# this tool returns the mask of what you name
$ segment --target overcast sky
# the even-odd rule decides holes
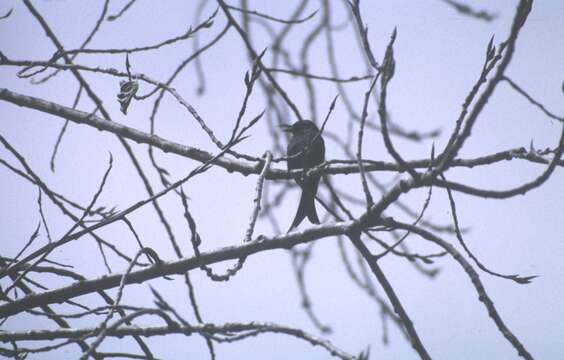
[[[504,321],[537,360],[564,358],[564,209],[564,172],[559,168],[541,188],[508,200],[486,200],[455,193],[459,216],[469,248],[491,269],[506,274],[539,275],[526,286],[480,273],[480,277]],[[498,15],[492,23],[465,17],[440,0],[364,1],[361,5],[373,51],[380,58],[395,26],[399,30],[395,44],[396,74],[389,88],[388,106],[392,119],[406,129],[425,132],[440,128],[443,132],[434,145],[444,147],[467,93],[479,75],[488,41],[494,34],[496,44],[507,37],[517,1],[468,1],[469,5]],[[64,120],[0,101],[0,133],[23,154],[31,166],[52,188],[84,204],[89,201],[106,169],[110,151],[115,164],[99,204],[122,209],[148,196],[129,159],[113,135],[70,123],[58,155],[55,174],[48,169],[52,149]],[[403,258],[388,256],[380,262],[433,359],[517,359],[517,354],[491,321],[466,274],[451,258],[440,258],[432,267],[441,271],[433,280],[423,276]],[[279,250],[253,255],[239,274],[227,283],[212,283],[200,270],[191,271],[204,321],[216,323],[256,321],[281,323],[321,336],[303,311],[288,252]],[[339,256],[336,239],[326,238],[317,242],[305,277],[317,317],[335,331],[326,337],[338,347],[355,355],[369,345],[373,359],[415,359],[419,358],[394,324],[388,323],[390,344],[383,345],[379,307],[352,283]],[[564,78],[564,4],[560,1],[537,1],[518,40],[516,54],[506,74],[556,114],[564,114],[562,85]],[[545,116],[503,82],[490,100],[459,156],[469,158],[518,147],[555,147],[562,124]],[[184,185],[206,251],[241,243],[251,210],[256,178],[214,169]],[[233,30],[203,57],[207,88],[204,96],[197,96],[198,82],[193,64],[172,84],[199,112],[222,140],[228,137],[244,93],[243,75],[250,65],[241,40]],[[149,44],[183,33],[193,21],[197,1],[138,1],[118,22],[104,22],[89,48],[128,47]],[[39,221],[36,187],[0,165],[1,256],[15,256]],[[48,60],[55,49],[35,19],[19,1],[0,1],[0,15],[14,7],[11,17],[0,21],[0,51],[12,59]],[[33,1],[67,48],[77,48],[92,28],[102,8],[102,1]],[[304,342],[281,335],[264,335],[237,343],[217,345],[218,359],[327,359],[329,354]],[[506,189],[536,178],[546,166],[513,160],[499,165],[448,172],[449,179],[480,187]],[[217,150],[191,116],[169,96],[160,105],[156,127],[159,136],[213,152]],[[78,85],[70,73],[60,74],[45,84],[36,86],[16,77],[16,67],[0,67],[0,87],[71,106]],[[116,121],[147,132],[154,99],[134,103],[126,117],[118,109],[119,80],[100,74],[85,74]],[[192,39],[160,50],[131,56],[133,71],[164,81],[193,49]],[[93,278],[106,274],[94,240],[85,238],[52,255],[51,259],[74,265],[76,271]],[[155,249],[164,260],[176,258],[152,207],[144,207],[130,217],[145,244]],[[176,336],[150,339],[155,355],[165,359],[209,357],[204,341],[198,337]],[[339,70],[343,78],[367,74],[351,26],[335,36]],[[160,279],[147,282],[158,290],[190,320],[195,322],[180,276],[173,282]],[[186,256],[192,254],[180,203],[170,195],[161,201]],[[261,122],[238,150],[258,156],[274,147],[265,125]],[[445,191],[436,188],[426,218],[443,225],[452,221]],[[100,230],[101,234],[133,255],[138,246],[123,223]],[[288,19],[298,1],[249,1],[249,8]],[[157,159],[171,171],[171,179],[178,179],[198,164],[191,160],[155,151]],[[305,115],[310,113],[303,82],[278,74],[286,91]],[[53,238],[61,237],[72,223],[45,199],[45,212]],[[49,321],[23,314],[4,323],[1,329],[20,330],[55,327]],[[416,142],[394,139],[405,159],[428,158],[432,141]],[[124,70],[124,56],[78,56],[77,63]],[[151,305],[152,297],[148,284],[127,286],[123,303]],[[283,228],[289,226],[299,198],[295,189],[274,212]],[[311,65],[315,74],[330,74],[323,41],[312,48]],[[332,176],[336,186],[364,198],[358,174]],[[317,82],[319,113],[324,115],[337,90],[331,82]],[[391,160],[378,136],[365,139],[365,158]],[[343,132],[348,114],[340,99],[326,129],[334,133]],[[291,31],[285,45],[298,54],[289,44],[300,44],[306,31],[316,24],[320,14]],[[368,81],[346,85],[356,110],[360,112]],[[145,145],[132,145],[156,188],[161,188],[156,172],[151,169]],[[200,44],[206,43],[222,30],[226,20],[220,12],[212,28],[201,33]],[[269,44],[267,33],[254,23],[254,48],[260,50]],[[30,359],[76,358],[76,346]],[[134,348],[134,341],[107,339],[100,349]],[[417,210],[421,205],[426,191],[419,190],[402,198]],[[336,0],[331,20],[337,25],[346,18],[347,8]],[[267,106],[264,96],[252,97],[248,114],[257,114]],[[411,236],[407,245],[419,252],[438,250]],[[260,219],[255,234],[276,235],[266,219]],[[342,152],[328,142],[327,159],[343,158]],[[124,271],[128,264],[110,256],[115,273]],[[95,106],[84,96],[77,108],[90,112]],[[118,11],[127,1],[110,1],[110,15]],[[16,165],[17,161],[4,149],[0,149],[0,158]],[[202,11],[205,18],[217,8],[212,0]],[[45,283],[52,289],[65,283],[51,277]],[[383,182],[398,181],[389,174],[376,174]],[[317,1],[310,1],[304,15],[319,8]],[[94,326],[87,321],[74,321],[73,326]],[[376,106],[372,104],[368,115],[376,118]],[[36,247],[47,242],[44,230]],[[142,83],[140,94],[152,89]],[[85,304],[94,304],[94,298],[83,298]],[[140,323],[154,324],[153,320],[141,318]],[[220,271],[231,264],[213,266]],[[401,219],[401,212],[389,213]],[[445,235],[454,244],[456,237]]]

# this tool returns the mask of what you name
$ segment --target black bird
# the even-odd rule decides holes
[[[324,162],[325,158],[325,148],[324,141],[315,123],[309,120],[300,120],[291,125],[284,125],[283,130],[292,134],[287,147],[287,162],[288,170],[303,169],[304,173],[308,170]],[[289,231],[298,226],[306,216],[314,225],[320,223],[315,206],[315,196],[317,191],[320,178],[318,177],[310,177],[305,180],[302,177],[295,180],[302,189],[302,193],[296,214]]]

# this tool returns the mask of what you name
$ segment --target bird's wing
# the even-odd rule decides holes
[[[303,154],[301,154],[307,144],[307,140],[304,136],[298,135],[294,135],[291,139],[288,145],[287,150],[287,154],[288,158],[287,165],[289,170],[303,168],[304,164],[303,163],[304,158]]]
[[[322,164],[325,160],[325,147],[323,137],[319,136],[315,139],[314,144],[312,147],[314,149],[311,153],[311,158],[310,159],[312,164],[317,165]]]
[[[303,134],[296,134],[290,141],[287,148],[288,164],[288,169],[309,169],[324,162],[325,156],[325,148],[323,139],[321,136],[317,136],[317,132],[310,132]],[[307,152],[303,151],[307,146]]]

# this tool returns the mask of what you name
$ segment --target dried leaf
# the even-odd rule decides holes
[[[139,86],[137,81],[120,81],[120,93],[116,96],[121,106],[121,110],[123,114],[127,115],[127,110],[131,102],[138,90]]]

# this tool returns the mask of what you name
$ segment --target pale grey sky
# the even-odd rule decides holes
[[[564,173],[559,168],[543,186],[525,195],[502,201],[481,199],[455,193],[459,216],[469,248],[491,269],[506,274],[539,275],[530,285],[520,285],[479,272],[480,277],[504,321],[536,359],[564,359],[564,209]],[[404,128],[423,132],[441,128],[444,134],[434,142],[438,149],[445,145],[465,97],[480,72],[488,40],[495,34],[496,44],[507,37],[517,1],[466,1],[470,5],[499,14],[492,23],[461,16],[441,0],[365,1],[361,4],[373,51],[381,58],[394,26],[399,30],[395,45],[396,73],[389,87],[388,107],[394,121]],[[86,204],[96,189],[112,152],[115,165],[99,204],[123,209],[147,195],[115,136],[71,123],[61,146],[55,174],[48,169],[51,151],[63,120],[0,101],[0,133],[22,153],[35,171],[54,189]],[[517,359],[517,353],[495,327],[466,275],[450,257],[436,260],[441,273],[432,280],[423,277],[402,258],[387,256],[381,263],[433,359]],[[394,324],[388,323],[390,345],[381,344],[382,328],[378,306],[350,281],[337,250],[335,238],[318,240],[305,275],[316,315],[335,331],[327,338],[340,348],[355,355],[370,344],[372,359],[415,359],[419,358]],[[251,256],[242,271],[227,283],[213,283],[200,271],[191,271],[203,318],[209,322],[270,321],[301,328],[321,337],[300,307],[300,299],[288,253],[279,250]],[[564,79],[564,2],[538,0],[519,38],[516,52],[507,74],[555,114],[564,114],[562,83]],[[206,251],[241,243],[251,210],[257,176],[245,177],[216,168],[184,185]],[[460,155],[469,158],[517,147],[554,148],[561,128],[559,121],[550,120],[504,83],[497,88]],[[250,66],[240,38],[233,30],[203,57],[208,92],[202,98],[196,95],[197,80],[193,64],[172,84],[198,111],[221,139],[228,137],[244,93],[243,76]],[[105,22],[89,48],[128,47],[157,42],[184,32],[193,21],[197,1],[139,1],[117,22]],[[0,166],[1,256],[14,256],[38,223],[37,188]],[[13,15],[0,22],[0,51],[12,59],[48,59],[55,49],[38,24],[19,1],[1,0],[0,14],[13,7]],[[33,1],[67,48],[78,48],[98,17],[103,1]],[[264,335],[237,343],[216,345],[218,359],[327,359],[328,353],[298,340],[280,335]],[[536,178],[546,166],[513,160],[500,165],[448,172],[448,178],[480,187],[505,189]],[[164,98],[157,117],[156,132],[163,137],[210,151],[216,150],[194,120],[169,96]],[[0,67],[0,87],[71,106],[78,85],[70,73],[61,74],[39,87],[16,77],[16,67]],[[126,117],[121,114],[115,97],[119,87],[115,77],[84,73],[116,121],[147,132],[154,99],[134,103]],[[159,50],[130,56],[134,71],[164,81],[192,50],[192,39]],[[91,278],[103,275],[105,270],[94,241],[84,240],[52,255],[52,259],[71,264]],[[145,244],[155,249],[164,260],[176,258],[152,207],[143,208],[130,217]],[[209,357],[204,341],[197,336],[149,339],[156,356],[166,359]],[[339,72],[345,77],[367,73],[350,26],[336,36]],[[149,282],[193,322],[186,291],[180,278],[173,282],[158,279]],[[180,203],[170,195],[161,201],[186,254],[192,254]],[[442,225],[452,222],[445,190],[436,189],[426,217]],[[258,156],[274,146],[262,123],[238,150]],[[198,164],[194,161],[156,151],[156,158],[171,171],[171,179],[178,179]],[[298,1],[249,1],[250,8],[287,19]],[[133,255],[138,246],[124,225],[113,225],[99,232]],[[310,114],[303,82],[279,74],[283,86],[304,114]],[[429,157],[431,141],[415,143],[395,138],[395,143],[407,160]],[[62,235],[72,223],[45,200],[45,214],[54,238]],[[4,323],[2,329],[54,328],[49,321],[23,314]],[[148,305],[153,301],[148,285],[129,285],[124,292],[124,303]],[[79,55],[77,63],[124,69],[124,56]],[[299,196],[295,190],[274,213],[284,228],[290,224]],[[337,91],[331,82],[317,82],[318,112],[323,115]],[[335,185],[364,198],[358,174],[332,176]],[[380,137],[365,138],[365,157],[390,161]],[[322,41],[312,49],[311,64],[317,75],[330,73]],[[326,130],[342,132],[348,115],[340,100]],[[354,107],[359,113],[368,82],[347,84]],[[291,31],[285,44],[300,43],[306,30],[318,22],[315,18]],[[212,28],[201,33],[201,45],[220,32],[226,20],[220,12]],[[77,358],[75,346],[30,359]],[[135,348],[132,340],[107,339],[100,349]],[[259,50],[268,45],[268,35],[254,23],[254,47]],[[421,205],[426,191],[419,190],[402,198],[417,210]],[[409,237],[408,244],[416,251],[438,251],[417,237]],[[262,96],[253,96],[248,114],[256,114],[267,106]],[[347,14],[343,3],[335,1],[334,23],[341,23]],[[146,169],[151,169],[145,145],[133,147]],[[261,218],[255,234],[275,235],[268,222]],[[124,271],[127,265],[112,256],[114,272]],[[127,1],[111,1],[109,13],[116,13]],[[83,97],[77,108],[92,112],[93,104]],[[328,143],[327,159],[344,157]],[[0,148],[0,158],[16,164],[6,150]],[[203,11],[204,18],[217,7],[212,0]],[[317,1],[310,1],[305,15],[319,8]],[[46,284],[53,289],[63,283],[51,277]],[[394,180],[389,174],[375,173],[384,182]],[[159,189],[157,173],[150,171],[152,183]],[[79,319],[72,326],[94,326]],[[461,250],[454,236],[444,235]],[[152,89],[141,83],[141,94]],[[369,116],[376,117],[374,103]],[[42,230],[40,244],[47,241]]]

